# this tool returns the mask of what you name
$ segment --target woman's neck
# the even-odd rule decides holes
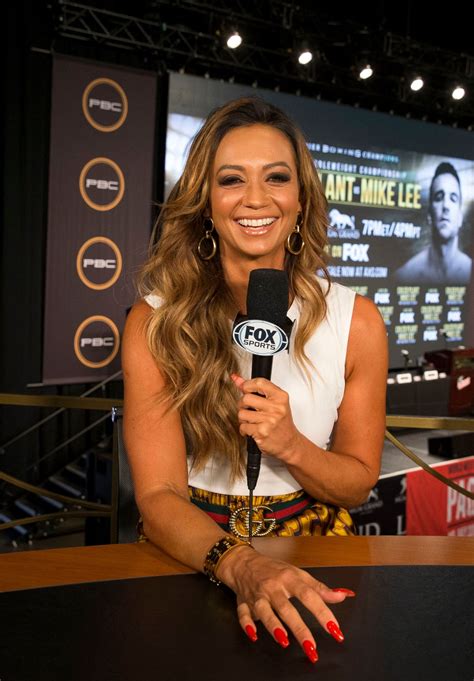
[[[232,312],[234,316],[239,312],[246,315],[248,282],[251,271],[265,267],[284,270],[284,265],[283,261],[278,268],[275,263],[266,265],[258,261],[237,262],[225,263],[225,260],[223,263],[224,274],[226,281],[235,303],[235,308]]]

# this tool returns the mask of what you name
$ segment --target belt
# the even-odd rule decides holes
[[[295,499],[295,494],[288,495],[282,495],[272,502],[272,497],[264,497],[265,503],[255,504],[252,510],[252,536],[264,536],[270,534],[278,524],[302,513],[314,504],[314,499],[302,491]],[[207,514],[224,529],[228,529],[235,535],[241,538],[249,538],[249,506],[245,501],[249,497],[234,497],[230,495],[221,495],[229,502],[225,504],[216,504],[202,497],[207,495],[203,490],[199,490],[199,497],[193,496],[193,488],[190,488],[191,501]],[[285,496],[292,497],[288,500],[284,500]],[[238,506],[234,507],[237,501]]]

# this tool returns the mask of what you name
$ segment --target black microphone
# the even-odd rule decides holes
[[[289,339],[293,322],[287,318],[289,289],[287,274],[283,270],[267,269],[257,269],[250,273],[247,296],[247,317],[238,316],[234,325],[233,336],[235,342],[252,354],[252,378],[262,377],[270,380],[273,360],[273,355],[285,349],[289,350]],[[254,490],[259,476],[261,457],[261,453],[253,438],[247,436],[247,484],[250,491]]]

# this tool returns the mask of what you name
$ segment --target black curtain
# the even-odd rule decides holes
[[[47,42],[48,25],[43,4],[27,0],[19,3],[8,3],[3,10],[4,86],[5,102],[3,111],[1,168],[2,172],[2,230],[0,259],[0,391],[25,393],[28,385],[41,380],[42,313],[43,308],[45,240],[46,226],[50,97],[51,77],[51,55],[31,49]],[[41,417],[42,409],[2,407],[0,411],[0,444],[5,442]],[[20,476],[37,448],[38,442],[36,437],[28,440],[28,452],[8,449],[8,455],[2,455],[1,468]]]

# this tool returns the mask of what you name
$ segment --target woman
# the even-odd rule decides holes
[[[343,589],[331,589],[297,568],[261,555],[240,538],[245,532],[246,487],[244,474],[245,436],[253,437],[263,454],[255,502],[264,518],[255,528],[266,532],[276,509],[279,521],[271,534],[354,534],[353,524],[345,508],[362,503],[378,478],[383,439],[387,359],[385,326],[372,302],[337,284],[330,285],[324,264],[327,224],[325,197],[303,136],[283,112],[255,97],[230,102],[211,114],[193,142],[185,169],[160,217],[161,236],[141,274],[141,300],[131,309],[123,339],[123,365],[125,384],[124,428],[137,501],[143,521],[143,535],[180,561],[229,586],[236,593],[240,625],[253,641],[257,638],[255,621],[260,620],[278,643],[286,648],[290,630],[312,662],[317,661],[315,638],[289,599],[295,596],[339,642],[344,637],[328,604],[337,604],[353,593]],[[286,269],[290,285],[289,316],[295,321],[290,352],[275,356],[272,382],[261,378],[250,379],[249,360],[231,342],[231,323],[238,312],[245,314],[249,273],[256,268]],[[318,269],[326,273],[324,279],[314,275]]]

